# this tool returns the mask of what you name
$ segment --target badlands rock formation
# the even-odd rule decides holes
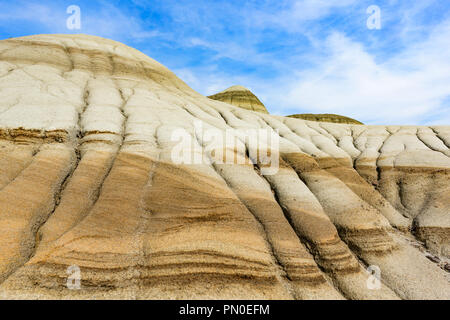
[[[219,93],[209,96],[208,98],[228,103],[235,106],[248,110],[256,111],[262,113],[269,114],[263,103],[248,89],[244,87],[239,85],[235,85]]]
[[[191,89],[166,68],[138,51],[113,41],[86,35],[40,35],[0,41],[0,298],[65,298],[188,299],[192,298],[273,299],[450,299],[450,285],[445,263],[450,256],[450,126],[366,126],[313,122],[250,111],[204,97]],[[182,150],[194,158],[212,155],[205,150],[221,151],[221,144],[211,144],[194,129],[200,124],[204,128],[234,133],[239,147],[224,151],[246,161],[254,148],[237,134],[242,129],[267,129],[279,136],[279,170],[274,174],[266,174],[261,161],[228,163],[202,161],[191,164],[174,161],[174,134],[181,130],[193,138],[193,145]],[[369,265],[371,270],[380,271],[380,286],[366,270]],[[66,285],[76,284],[74,275],[81,278],[80,288]]]
[[[351,118],[344,116],[333,114],[312,114],[309,113],[305,114],[299,114],[289,115],[288,117],[312,121],[327,122],[335,123],[354,124],[363,124],[361,122]]]

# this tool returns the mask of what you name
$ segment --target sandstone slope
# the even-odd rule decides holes
[[[266,108],[262,102],[248,89],[244,87],[239,85],[235,85],[223,91],[213,95],[207,97],[211,99],[220,101],[248,110],[256,111],[262,113],[269,114]]]
[[[335,123],[354,124],[363,124],[361,122],[351,118],[344,116],[333,114],[313,114],[308,113],[304,114],[299,114],[289,115],[288,117],[312,121],[327,122]]]
[[[166,68],[138,51],[113,41],[86,35],[40,35],[0,41],[0,298],[64,298],[189,299],[193,298],[274,299],[450,299],[450,285],[445,263],[450,256],[450,126],[373,126],[320,123],[250,111],[204,97],[191,89]],[[194,157],[205,155],[206,149],[217,148],[194,130],[197,124],[222,131],[250,128],[274,130],[280,139],[280,170],[267,176],[261,163],[229,164],[203,162],[195,164],[176,164],[171,156],[175,143],[171,138],[176,130],[182,129],[193,136],[194,147],[183,150]],[[368,289],[366,268],[370,265],[380,268],[382,285],[378,290]],[[66,287],[69,266],[79,266],[82,288],[72,291]],[[235,135],[242,148],[228,151],[248,161],[250,146]]]

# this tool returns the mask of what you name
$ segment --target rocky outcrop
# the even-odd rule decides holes
[[[203,298],[266,299],[450,299],[449,275],[444,263],[450,256],[450,126],[368,126],[313,122],[250,111],[204,97],[191,89],[166,68],[138,51],[114,41],[86,35],[41,35],[0,41],[0,298],[71,298],[180,299]],[[279,138],[277,162],[278,170],[267,172],[267,164],[254,157],[255,147],[238,133],[247,129],[268,130]],[[238,144],[233,148],[224,147],[198,131],[198,127],[226,134]],[[367,284],[374,279],[365,269],[380,270],[381,283],[375,288]],[[79,270],[80,288],[66,286],[74,270]],[[179,132],[187,133],[193,143],[179,149]],[[235,162],[206,161],[219,154],[234,156]],[[173,150],[182,151],[187,158],[201,161],[177,162]]]
[[[219,93],[209,96],[208,98],[220,101],[248,110],[250,110],[268,114],[268,112],[266,108],[262,102],[248,89],[242,86],[235,85]]]
[[[309,113],[305,114],[299,114],[289,115],[288,117],[312,121],[327,122],[335,123],[354,124],[363,124],[361,122],[351,118],[344,116],[333,114],[312,114]]]

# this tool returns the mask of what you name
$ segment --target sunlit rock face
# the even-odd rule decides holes
[[[313,114],[307,113],[305,114],[299,114],[289,115],[288,117],[312,121],[327,122],[335,123],[354,124],[364,124],[359,121],[345,116],[333,114]]]
[[[269,114],[263,103],[248,89],[244,87],[239,85],[235,85],[219,93],[209,96],[210,99],[212,99],[228,103],[235,106],[248,110],[256,111],[262,113]]]
[[[448,263],[450,255],[450,126],[369,126],[312,122],[251,111],[207,98],[194,91],[165,67],[136,50],[114,41],[86,35],[41,35],[0,41],[0,298],[70,298],[179,299],[202,298],[263,299],[450,299]],[[222,150],[223,145],[212,143],[196,129],[200,126],[211,131],[233,133],[241,148],[224,148],[241,160],[248,160],[255,148],[238,134],[243,130],[268,130],[278,136],[278,142],[271,155],[277,155],[277,171],[267,174],[261,161],[204,161],[180,162],[174,155],[174,136],[181,131],[192,137],[192,144],[181,150],[194,159],[202,159]],[[367,266],[378,272],[381,282],[366,272]]]

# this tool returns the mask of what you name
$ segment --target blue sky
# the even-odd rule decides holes
[[[209,95],[236,84],[248,87],[264,102],[271,113],[282,115],[297,113],[336,113],[350,116],[369,124],[450,124],[450,0],[425,0],[411,1],[389,0],[380,1],[332,0],[240,1],[184,0],[82,1],[0,1],[0,39],[42,33],[86,33],[114,39],[136,48],[165,65],[201,94]],[[78,5],[81,10],[81,30],[66,29],[67,10],[68,5]],[[368,17],[367,8],[372,5],[380,7],[381,29],[369,29],[366,24]]]

